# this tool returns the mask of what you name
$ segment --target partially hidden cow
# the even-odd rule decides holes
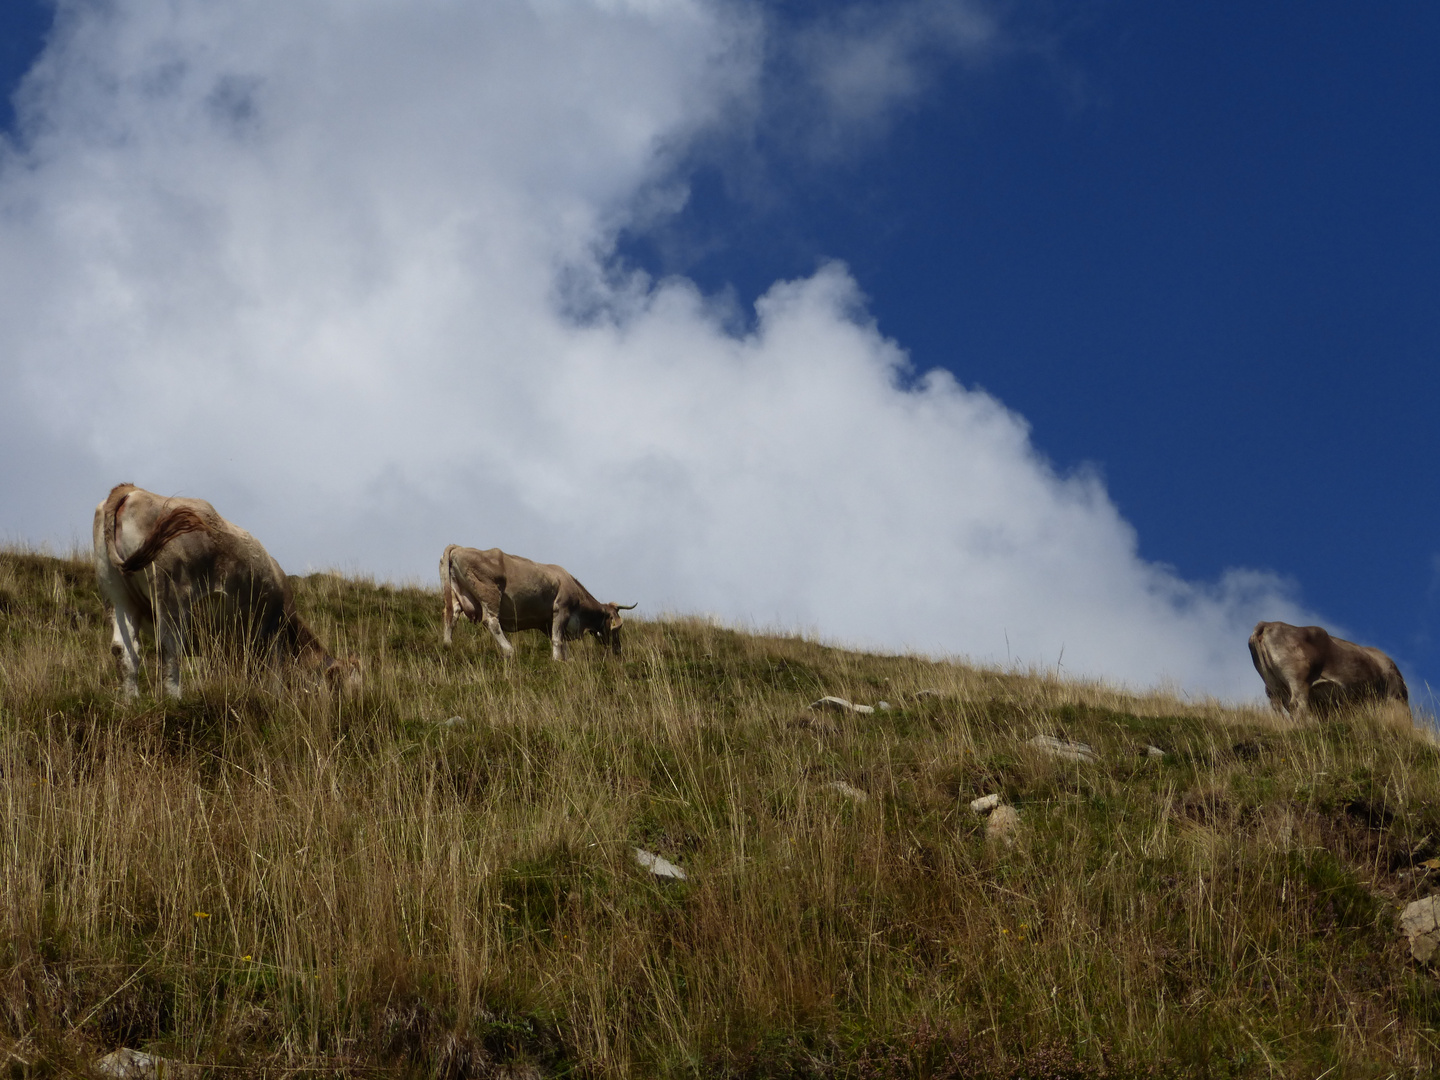
[[[267,659],[285,658],[339,686],[353,688],[361,683],[360,663],[354,656],[339,660],[330,654],[296,613],[290,579],[252,535],[224,519],[203,499],[161,496],[129,484],[119,484],[96,508],[93,530],[95,563],[102,595],[112,609],[112,648],[123,677],[126,697],[138,695],[139,633],[155,638],[165,693],[180,697],[180,663],[199,615],[208,619],[217,634],[248,650],[246,654]]]
[[[1267,695],[1273,707],[1298,719],[1314,714],[1326,714],[1339,707],[1369,699],[1397,701],[1408,708],[1408,689],[1396,664],[1382,651],[1331,636],[1326,630],[1317,626],[1299,627],[1284,623],[1259,621],[1248,641],[1253,663],[1265,683]]]
[[[504,632],[537,629],[549,632],[554,660],[567,659],[566,642],[591,633],[617,655],[621,652],[621,611],[633,609],[636,605],[600,604],[569,572],[557,565],[539,563],[495,549],[484,550],[452,545],[446,547],[440,562],[443,608],[443,643],[451,644],[455,617],[462,614],[473,622],[481,622],[491,633],[507,660],[514,651]]]

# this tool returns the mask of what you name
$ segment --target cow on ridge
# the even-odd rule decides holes
[[[481,622],[490,632],[507,659],[513,655],[513,647],[504,633],[537,628],[549,632],[554,660],[568,659],[566,642],[590,634],[618,655],[621,650],[621,612],[638,606],[599,602],[569,573],[558,565],[542,564],[495,549],[483,550],[452,545],[446,547],[440,561],[443,609],[443,641],[450,645],[455,617],[462,614],[473,622]]]
[[[1267,696],[1273,707],[1299,719],[1311,713],[1325,714],[1340,706],[1368,699],[1394,700],[1408,707],[1408,689],[1395,663],[1382,651],[1331,636],[1319,626],[1296,627],[1283,622],[1258,622],[1248,642],[1253,662],[1265,683]]]
[[[112,650],[122,673],[126,697],[138,696],[138,633],[143,630],[156,641],[166,694],[180,697],[180,663],[200,604],[217,628],[238,643],[266,654],[280,654],[333,683],[353,688],[362,681],[358,658],[334,658],[298,616],[288,576],[252,535],[222,518],[208,502],[198,499],[160,496],[130,484],[120,484],[96,507],[93,530],[94,555],[101,593],[112,609]]]

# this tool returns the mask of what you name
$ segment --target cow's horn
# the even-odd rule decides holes
[[[633,604],[627,605],[616,605],[617,610],[628,610],[636,608],[638,606],[638,602]]]

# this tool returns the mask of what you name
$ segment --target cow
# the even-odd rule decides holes
[[[504,633],[532,629],[549,631],[554,660],[568,659],[566,642],[590,634],[618,655],[621,651],[621,612],[638,606],[599,603],[570,573],[558,565],[542,564],[495,549],[483,550],[452,545],[445,547],[440,563],[443,610],[443,642],[451,645],[455,616],[463,614],[473,622],[481,622],[490,632],[507,660],[515,651]]]
[[[329,653],[297,614],[290,581],[279,565],[252,535],[221,517],[209,502],[194,498],[164,497],[127,483],[116,486],[96,508],[93,527],[94,557],[100,588],[112,616],[112,651],[122,676],[125,697],[138,697],[138,636],[142,630],[156,641],[165,694],[180,698],[180,659],[188,645],[197,614],[204,613],[221,635],[263,657],[284,656],[333,685],[354,689],[362,681],[358,658],[338,659]]]
[[[1249,648],[1255,668],[1262,678],[1272,707],[1299,719],[1313,713],[1324,715],[1345,704],[1371,699],[1394,700],[1408,707],[1408,689],[1396,664],[1380,650],[1333,637],[1319,626],[1296,627],[1285,623],[1260,621],[1249,638]]]

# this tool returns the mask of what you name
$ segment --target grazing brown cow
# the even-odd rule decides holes
[[[1317,626],[1296,627],[1283,622],[1258,622],[1248,642],[1255,667],[1265,682],[1267,695],[1273,707],[1299,719],[1311,712],[1324,714],[1340,706],[1369,698],[1394,700],[1408,706],[1408,690],[1396,664],[1380,650],[1336,638]]]
[[[571,574],[558,565],[542,564],[495,549],[483,550],[452,545],[445,548],[440,564],[443,605],[443,642],[451,644],[454,616],[463,614],[473,622],[483,622],[508,660],[514,649],[503,633],[531,629],[549,631],[554,660],[567,659],[566,641],[592,634],[617,655],[621,652],[620,631],[623,621],[619,613],[637,605],[600,604]]]
[[[252,535],[222,518],[209,503],[199,499],[159,496],[130,484],[120,484],[96,508],[93,531],[95,563],[102,593],[112,608],[112,649],[122,672],[126,697],[138,695],[138,632],[143,629],[156,640],[167,695],[180,697],[179,666],[198,603],[203,605],[218,629],[243,646],[286,656],[304,668],[324,675],[328,682],[354,688],[361,680],[357,658],[335,659],[296,614],[290,582],[279,565]]]

